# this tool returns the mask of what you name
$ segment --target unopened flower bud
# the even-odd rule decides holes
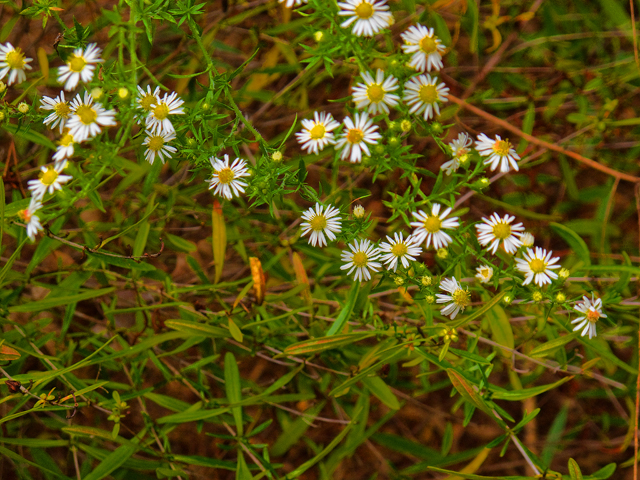
[[[566,301],[566,295],[561,292],[559,292],[556,296],[555,298],[558,303],[562,303]]]
[[[570,271],[566,268],[561,268],[558,274],[561,279],[566,280],[570,275]]]
[[[404,279],[402,277],[398,276],[396,278],[395,276],[394,283],[398,286],[400,286],[404,285]]]
[[[400,140],[396,137],[395,136],[389,138],[388,141],[389,146],[393,147],[397,147],[400,143]]]
[[[118,89],[118,97],[121,99],[126,99],[129,95],[129,91],[126,87],[122,87]]]
[[[535,240],[534,236],[530,233],[529,232],[525,232],[521,235],[520,239],[522,243],[522,246],[528,248],[533,246]]]
[[[363,219],[366,213],[365,208],[361,205],[356,205],[353,210],[353,214],[354,218],[359,219]]]
[[[425,301],[429,304],[434,304],[435,302],[435,297],[433,295],[429,295],[425,297]]]
[[[102,88],[96,87],[97,88],[93,88],[90,93],[94,100],[98,100],[103,96],[103,92],[104,93]]]
[[[432,279],[430,276],[426,275],[421,278],[421,282],[423,286],[430,286],[432,283]]]
[[[24,102],[21,102],[18,106],[19,113],[26,114],[28,113],[30,108],[28,104]]]
[[[316,31],[313,36],[315,41],[318,43],[319,43],[323,40],[325,35],[324,32],[320,31]]]
[[[443,260],[449,257],[449,252],[447,248],[441,248],[437,250],[437,257]]]
[[[438,122],[433,122],[431,125],[431,133],[434,135],[440,136],[443,132],[444,130],[442,124],[441,124]]]
[[[6,89],[7,87],[5,83],[1,81],[0,82],[0,93],[3,93]]]
[[[279,151],[275,151],[271,156],[272,161],[275,163],[279,163],[283,160],[283,156],[281,152]]]
[[[411,121],[405,119],[401,121],[400,126],[401,130],[406,133],[410,131],[412,129],[412,125]]]
[[[538,302],[542,301],[543,297],[543,294],[539,291],[535,291],[532,295],[532,299],[536,302]]]
[[[508,305],[513,301],[513,297],[510,295],[505,295],[503,299],[503,302]]]

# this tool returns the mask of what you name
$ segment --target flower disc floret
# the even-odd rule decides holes
[[[395,107],[399,102],[400,98],[398,95],[390,93],[398,89],[398,81],[393,75],[389,75],[385,80],[384,70],[377,69],[375,79],[369,72],[362,72],[362,78],[364,82],[359,83],[352,89],[353,93],[353,99],[358,109],[362,109],[367,108],[368,113],[374,115],[378,113],[389,113],[389,107]]]
[[[412,56],[409,62],[409,66],[423,72],[434,70],[438,71],[443,68],[442,57],[445,48],[440,39],[434,35],[434,29],[419,24],[411,27],[401,34],[401,37],[405,43],[402,47],[403,52]]]
[[[515,217],[507,214],[501,219],[497,213],[493,213],[489,218],[483,218],[482,223],[476,224],[479,243],[484,246],[488,246],[488,251],[495,254],[501,243],[506,252],[510,254],[515,254],[522,243],[519,238],[524,231],[524,227],[522,223],[511,225]]]
[[[74,51],[69,57],[66,64],[58,69],[58,83],[64,83],[64,89],[70,91],[76,88],[80,80],[85,83],[91,81],[93,77],[96,64],[104,61],[100,58],[101,49],[94,43],[87,45],[86,49],[79,48]]]
[[[423,114],[424,119],[428,120],[440,114],[440,103],[449,101],[447,97],[449,90],[444,83],[438,83],[438,78],[426,74],[422,74],[409,80],[404,86],[404,93],[403,100],[410,108],[410,112],[418,115]]]
[[[353,24],[352,33],[357,36],[373,36],[389,26],[393,23],[393,17],[389,11],[389,7],[386,0],[347,0],[344,2],[338,2],[338,5],[341,9],[337,15],[348,17],[340,26],[346,28]]]
[[[231,165],[229,163],[229,156],[225,154],[223,160],[214,157],[210,157],[210,162],[214,170],[212,177],[209,181],[209,189],[214,189],[214,195],[220,195],[230,200],[234,196],[238,196],[245,191],[246,183],[240,178],[249,176],[248,169],[244,160],[237,157]]]
[[[430,215],[421,210],[412,213],[416,221],[410,224],[415,229],[412,235],[417,243],[419,244],[426,240],[426,249],[433,243],[435,249],[443,248],[450,244],[452,240],[451,236],[442,230],[445,229],[454,229],[460,225],[458,217],[447,218],[452,209],[448,207],[440,214],[441,205],[437,203],[433,203]]]
[[[468,291],[463,288],[453,276],[449,279],[446,278],[441,281],[440,289],[450,294],[437,294],[437,303],[448,303],[441,310],[441,314],[450,316],[451,319],[454,319],[458,313],[463,312],[466,307],[470,304],[470,295]]]
[[[378,272],[383,266],[375,260],[379,260],[379,250],[366,239],[359,242],[357,240],[349,245],[349,250],[344,250],[341,255],[341,259],[345,264],[341,266],[341,270],[349,270],[347,274],[351,275],[355,270],[354,280],[358,281],[367,281],[371,279],[371,272]]]
[[[507,173],[512,168],[518,172],[519,168],[517,161],[520,157],[507,139],[503,140],[498,134],[493,141],[483,133],[478,136],[476,143],[476,148],[480,155],[486,157],[483,164],[490,164],[491,172],[500,166],[500,172]]]
[[[323,112],[322,113],[314,112],[314,120],[306,119],[301,121],[303,128],[301,132],[296,133],[297,140],[301,145],[302,149],[316,154],[330,144],[335,144],[336,142],[332,131],[341,125],[334,119],[331,114]]]
[[[367,156],[371,155],[368,144],[375,145],[382,136],[377,130],[378,126],[373,124],[367,113],[355,113],[355,123],[349,116],[344,119],[345,129],[336,144],[336,149],[342,149],[341,158],[343,160],[349,159],[350,163],[361,163],[363,151]]]
[[[381,254],[380,259],[386,266],[387,269],[395,272],[399,262],[405,268],[409,268],[411,261],[415,261],[420,254],[422,249],[412,236],[408,236],[406,240],[403,233],[394,232],[394,239],[387,235],[387,242],[380,243],[379,249]]]
[[[322,247],[327,245],[325,235],[333,242],[336,238],[335,234],[341,232],[341,220],[338,209],[330,205],[324,207],[317,202],[315,206],[310,208],[302,214],[302,219],[305,220],[301,225],[303,229],[302,237],[310,233],[308,243],[314,246],[318,246]]]
[[[576,325],[573,330],[574,331],[582,330],[581,336],[585,336],[588,332],[589,336],[589,339],[597,335],[596,328],[597,321],[601,318],[605,318],[608,316],[602,312],[602,301],[600,298],[596,299],[593,292],[590,300],[587,296],[583,296],[583,301],[576,303],[573,309],[584,315],[573,320],[571,323]]]
[[[561,268],[557,264],[559,257],[552,258],[552,251],[547,252],[546,250],[536,246],[534,250],[529,247],[523,255],[524,259],[515,259],[517,269],[525,274],[524,286],[532,282],[540,286],[551,283],[552,279],[557,279],[558,275],[552,270]]]
[[[26,76],[25,69],[31,70],[33,68],[27,64],[33,60],[31,58],[27,58],[19,47],[13,47],[12,43],[7,42],[6,44],[0,44],[0,79],[2,79],[9,73],[9,78],[7,83],[9,86],[15,83],[20,83],[26,80]]]
[[[493,268],[489,265],[484,265],[476,268],[476,272],[477,272],[475,276],[480,282],[484,284],[489,283],[492,277],[494,272]]]

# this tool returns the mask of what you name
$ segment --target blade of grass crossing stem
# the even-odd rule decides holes
[[[139,256],[143,255],[146,247],[149,234],[150,230],[150,225],[148,220],[146,220],[140,224],[136,237],[133,248],[133,256]],[[146,207],[145,216],[151,213],[154,209],[155,194],[153,194],[150,199]]]
[[[220,204],[216,199],[214,202],[212,212],[212,242],[213,256],[215,268],[214,284],[220,281],[222,274],[227,241],[226,226],[224,220],[223,212]]]
[[[238,404],[241,400],[241,390],[239,370],[234,356],[231,352],[227,352],[225,356],[224,372],[226,393],[228,399],[231,404]],[[242,408],[237,406],[232,408],[232,412],[236,426],[238,436],[242,436],[243,434]]]
[[[100,480],[108,476],[112,472],[118,468],[130,458],[137,449],[137,445],[127,444],[128,445],[123,445],[115,450],[110,454],[88,475],[83,480]]]
[[[355,286],[351,289],[347,302],[331,327],[327,333],[327,336],[335,335],[336,333],[341,332],[343,328],[351,314],[353,310],[355,303],[360,287],[360,282],[358,281]]]

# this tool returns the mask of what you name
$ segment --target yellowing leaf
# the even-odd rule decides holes
[[[249,257],[251,273],[252,273],[254,294],[256,298],[256,302],[259,306],[263,303],[265,295],[265,279],[263,270],[259,259],[255,257]]]
[[[312,302],[309,287],[309,282],[307,274],[301,259],[297,252],[294,252],[292,256],[292,261],[296,277],[298,284],[308,286],[301,293],[301,294],[307,305],[311,305]]]
[[[46,52],[42,47],[39,47],[37,51],[37,56],[41,72],[46,82],[49,75],[49,64]]]
[[[21,356],[19,352],[16,350],[12,348],[5,345],[0,345],[0,361],[10,361],[17,360]]]
[[[213,258],[215,265],[215,274],[214,283],[219,283],[222,274],[227,241],[226,227],[221,206],[217,200],[214,200],[212,215],[212,238]]]

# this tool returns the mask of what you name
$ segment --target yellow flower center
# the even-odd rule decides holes
[[[367,265],[368,259],[366,253],[360,251],[354,254],[352,259],[352,263],[357,267],[364,267]]]
[[[223,184],[229,184],[234,179],[235,175],[235,174],[231,168],[227,167],[225,168],[218,172],[219,183]]]
[[[58,117],[63,118],[68,118],[69,113],[71,112],[70,108],[66,102],[58,102],[54,107],[54,111]]]
[[[166,103],[161,103],[153,109],[155,118],[159,120],[163,120],[167,118],[169,114],[169,109]]]
[[[586,317],[589,322],[593,323],[597,322],[597,321],[600,317],[601,316],[599,312],[594,310],[590,310],[586,313]]]
[[[327,225],[327,221],[325,216],[323,215],[315,215],[310,221],[310,226],[312,230],[317,231],[321,231],[325,229]]]
[[[483,267],[485,268],[481,268],[479,272],[482,277],[486,278],[490,276],[491,272],[490,268],[488,267]]]
[[[493,151],[498,155],[502,157],[507,156],[512,146],[508,140],[499,140],[501,141],[496,141],[492,147]]]
[[[164,143],[164,138],[161,136],[157,135],[150,137],[148,144],[148,149],[154,151],[154,152],[158,152],[163,147]]]
[[[433,53],[437,51],[437,44],[435,38],[434,38],[426,36],[419,42],[420,49],[427,55]]]
[[[25,62],[25,58],[20,48],[16,48],[7,54],[5,60],[10,69],[23,69]]]
[[[68,62],[69,69],[73,72],[78,73],[82,72],[85,67],[87,63],[83,57],[73,54],[72,53],[71,58]]]
[[[350,129],[346,137],[347,141],[352,144],[356,144],[362,142],[364,136],[363,132],[359,129]]]
[[[403,243],[396,243],[391,249],[391,253],[395,256],[400,257],[404,256],[407,252],[408,250],[407,246]]]
[[[509,225],[507,223],[503,222],[498,222],[493,228],[493,235],[498,239],[503,240],[507,238],[511,235],[511,229]]]
[[[59,140],[59,145],[66,147],[67,147],[74,143],[74,139],[72,135],[68,133],[67,133]]]
[[[30,222],[32,216],[31,212],[27,209],[26,209],[19,211],[17,214],[19,218],[25,222]]]
[[[80,119],[83,124],[88,125],[94,123],[97,118],[97,113],[91,106],[87,105],[80,105],[76,110],[76,114]]]
[[[467,291],[460,289],[456,289],[451,296],[454,303],[463,309],[470,304],[469,294]]]
[[[439,217],[433,215],[429,215],[424,222],[424,229],[431,233],[435,233],[439,231],[442,223]]]
[[[382,101],[384,97],[385,92],[379,84],[373,84],[367,87],[367,95],[370,101],[374,103],[378,103]]]
[[[374,12],[372,5],[366,2],[362,2],[355,8],[355,12],[357,16],[361,19],[367,19],[373,16]]]
[[[151,94],[147,93],[139,100],[139,105],[147,112],[151,110],[153,104],[157,103],[157,100],[155,96]]]
[[[546,265],[544,261],[540,259],[535,258],[529,262],[529,264],[530,270],[534,273],[538,274],[539,273],[543,273],[546,269]]]
[[[431,104],[435,103],[438,99],[438,94],[435,85],[422,85],[419,91],[419,96],[422,101],[427,104]]]
[[[54,166],[48,166],[46,172],[41,172],[39,176],[41,183],[45,185],[51,185],[55,182],[58,177],[58,172],[52,167]]]
[[[324,138],[326,131],[325,127],[321,124],[316,124],[309,132],[311,139],[316,140]]]

